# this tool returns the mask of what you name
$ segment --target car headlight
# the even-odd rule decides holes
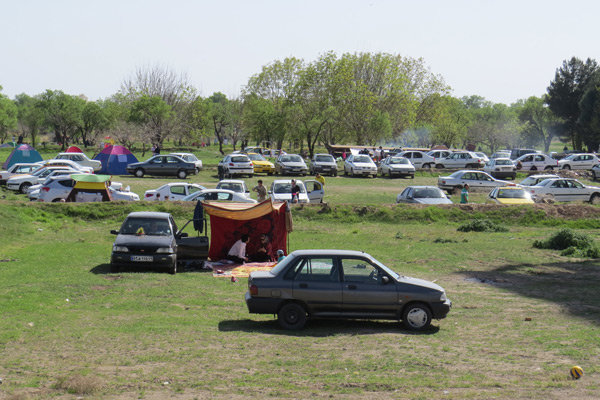
[[[440,297],[440,301],[445,302],[447,299],[447,297],[445,292],[442,292]]]
[[[129,249],[125,246],[121,246],[113,245],[113,251],[116,252],[129,252]]]
[[[174,253],[174,250],[170,247],[161,247],[156,250],[156,253]]]

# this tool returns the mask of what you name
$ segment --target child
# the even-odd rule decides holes
[[[277,251],[277,261],[278,263],[282,261],[285,258],[284,251],[280,249],[278,250]]]

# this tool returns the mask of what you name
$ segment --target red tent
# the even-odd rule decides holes
[[[71,146],[65,151],[69,153],[71,152],[78,153],[83,153],[83,152],[79,147],[75,146]]]
[[[250,238],[247,249],[247,254],[252,254],[258,246],[261,234],[267,234],[271,242],[273,253],[282,248],[287,255],[287,235],[291,230],[291,215],[288,209],[286,214],[286,203],[272,203],[270,198],[258,204],[246,203],[231,203],[203,202],[204,210],[210,217],[210,226],[211,234],[209,254],[210,259],[215,261],[225,258],[232,245],[244,234],[248,234]]]

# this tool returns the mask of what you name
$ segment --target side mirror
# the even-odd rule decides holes
[[[111,230],[110,233],[114,235],[118,235],[120,233],[116,230]]]
[[[183,238],[188,237],[188,233],[186,233],[178,232],[176,235],[177,238]]]
[[[384,275],[383,277],[382,275],[382,283],[384,284],[388,284],[390,281],[389,277]]]

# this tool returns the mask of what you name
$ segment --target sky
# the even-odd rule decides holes
[[[91,100],[106,98],[119,91],[121,83],[132,76],[137,69],[159,66],[184,75],[204,98],[219,90],[231,98],[241,95],[241,89],[252,75],[259,73],[263,65],[292,56],[311,62],[331,50],[337,54],[362,52],[399,54],[406,57],[421,58],[434,74],[441,75],[456,97],[479,95],[493,102],[509,104],[526,97],[543,95],[562,62],[572,57],[600,59],[599,32],[600,1],[517,0],[476,1],[458,0],[322,0],[318,1],[258,0],[169,0],[30,0],[6,1],[0,5],[0,85],[3,93],[11,98],[22,92],[34,96],[48,89],[60,90],[73,95],[83,94]]]

